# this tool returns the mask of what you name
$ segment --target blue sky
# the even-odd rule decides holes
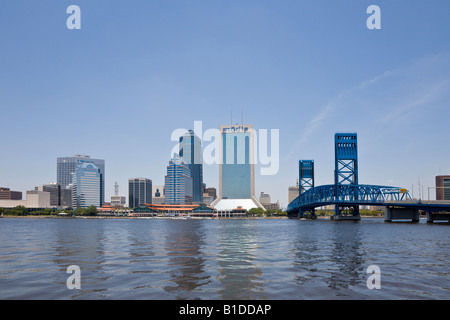
[[[239,123],[243,111],[245,121],[258,129],[280,129],[280,170],[276,176],[260,176],[256,170],[256,195],[263,191],[287,206],[288,186],[294,185],[298,176],[298,159],[315,159],[316,185],[332,183],[334,162],[333,138],[336,131],[358,132],[360,183],[401,186],[416,191],[419,177],[426,194],[428,186],[434,186],[434,175],[450,173],[449,123],[450,117],[450,1],[379,0],[275,1],[256,0],[164,1],[5,0],[0,2],[0,99],[2,138],[0,142],[0,185],[24,192],[37,186],[56,180],[56,157],[85,154],[106,160],[106,198],[113,194],[114,182],[118,181],[121,194],[127,195],[127,178],[148,176],[156,186],[162,184],[173,144],[169,137],[176,128],[192,128],[195,121],[202,121],[204,130],[230,123],[230,111],[234,114],[234,121]],[[81,30],[68,30],[66,8],[73,3],[81,8]],[[373,3],[381,8],[381,30],[368,30],[366,8]],[[205,184],[218,188],[218,167],[213,165],[204,167]]]

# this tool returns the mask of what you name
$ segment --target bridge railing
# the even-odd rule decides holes
[[[382,205],[389,201],[408,201],[412,200],[408,190],[401,188],[388,186],[366,185],[322,185],[310,189],[300,195],[289,204],[287,210],[289,211],[304,207],[317,207],[332,204],[377,205]]]

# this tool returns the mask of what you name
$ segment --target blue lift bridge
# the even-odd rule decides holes
[[[315,208],[334,205],[334,214],[331,219],[340,220],[360,220],[359,206],[385,206],[385,221],[409,219],[413,221],[419,221],[419,210],[426,211],[428,222],[443,220],[450,222],[450,202],[413,200],[407,189],[398,187],[374,185],[359,185],[358,173],[357,133],[335,133],[335,159],[334,184],[328,185],[315,186],[314,175],[314,160],[299,160],[300,195],[288,205],[287,211],[290,218],[302,218],[307,216],[315,219]]]

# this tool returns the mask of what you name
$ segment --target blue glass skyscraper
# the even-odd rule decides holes
[[[101,198],[102,174],[100,173],[100,169],[91,163],[84,163],[77,167],[75,171],[72,175],[72,208],[86,208],[91,206],[102,207]]]
[[[73,182],[72,181],[73,174],[78,167],[85,163],[90,163],[95,165],[99,169],[102,176],[102,182],[100,191],[101,193],[101,202],[100,206],[103,206],[105,199],[105,161],[101,159],[94,159],[89,156],[83,155],[75,155],[71,157],[57,157],[57,183],[60,184],[62,189],[70,189]]]
[[[167,167],[167,174],[165,177],[165,202],[168,204],[192,204],[193,198],[192,179],[190,175],[190,170],[187,164],[185,164],[181,158],[176,153],[169,163]]]
[[[202,153],[201,140],[194,132],[193,130],[189,130],[180,138],[179,145],[179,155],[183,162],[188,166],[192,180],[192,191],[193,203],[203,203],[203,176]]]
[[[254,131],[251,125],[228,125],[226,126],[220,126],[221,137],[220,146],[219,183],[219,196],[211,205],[218,210],[232,210],[241,207],[247,210],[258,207],[264,209],[255,196],[254,159],[253,151],[254,137]]]

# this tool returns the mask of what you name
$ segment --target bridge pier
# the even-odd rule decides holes
[[[359,206],[347,206],[335,205],[335,212],[334,216],[331,217],[332,220],[339,220],[354,221],[358,221],[362,218],[360,218],[359,210]],[[345,214],[346,210],[350,214]]]
[[[332,220],[347,221],[357,221],[361,220],[360,216],[359,215],[357,216],[339,215],[335,215],[331,217]]]
[[[445,221],[450,223],[450,213],[448,212],[443,213],[441,212],[428,212],[427,215],[427,223],[432,223],[435,221]]]
[[[418,222],[419,220],[419,209],[409,208],[389,207],[385,207],[385,216],[384,221],[387,222],[391,222],[394,220],[412,220],[412,222]]]

